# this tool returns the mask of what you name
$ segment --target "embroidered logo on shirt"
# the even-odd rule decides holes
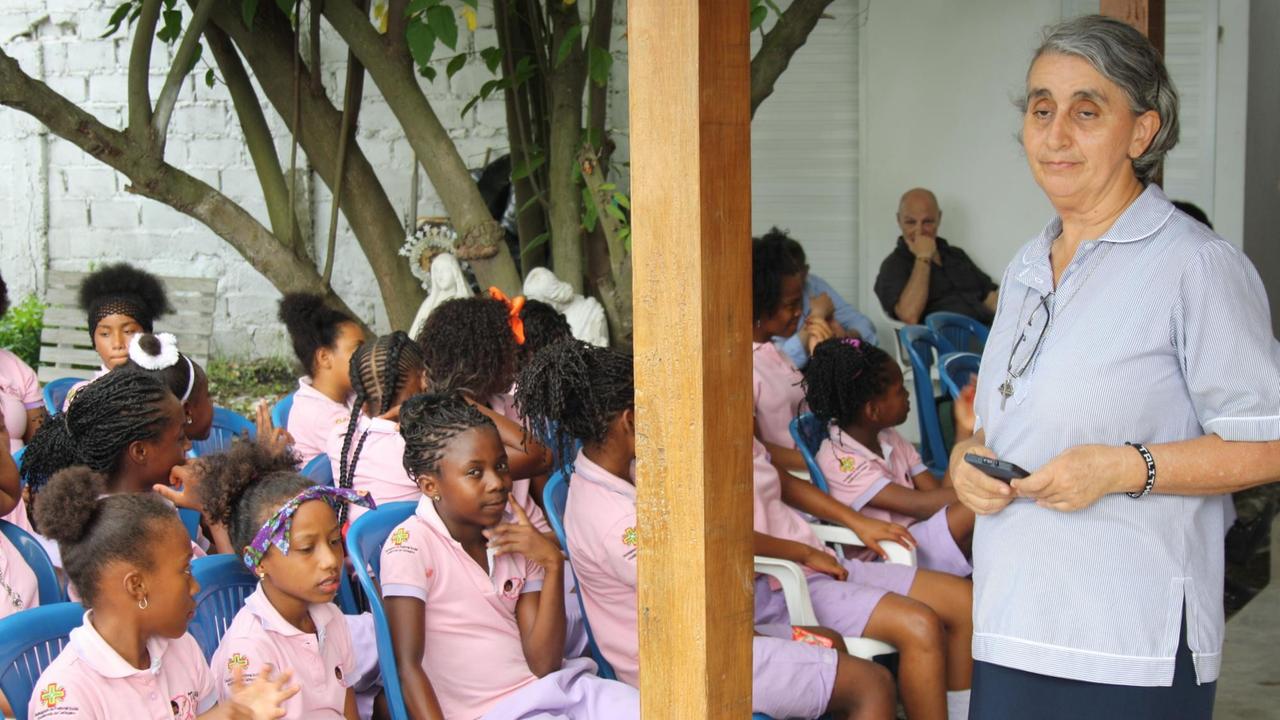
[[[54,708],[65,699],[66,694],[63,688],[52,682],[39,696],[41,701],[44,702],[47,708]]]
[[[233,670],[237,666],[243,669],[248,666],[249,662],[246,656],[239,653],[235,653],[227,660],[227,668],[229,671]]]
[[[502,595],[507,599],[518,599],[525,582],[524,578],[512,578],[506,580],[502,589]]]
[[[409,538],[409,534],[408,530],[402,527],[391,534],[390,539],[395,546],[402,546]]]
[[[638,534],[636,528],[630,527],[623,532],[622,539],[623,544],[634,547],[638,545]]]
[[[196,709],[198,705],[198,698],[196,692],[187,692],[173,697],[170,701],[170,708],[175,720],[195,720],[196,716]]]
[[[853,472],[856,466],[855,458],[851,456],[848,456],[839,458],[839,467],[841,472],[848,473]]]

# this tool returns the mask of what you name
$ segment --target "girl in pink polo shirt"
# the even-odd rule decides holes
[[[572,562],[577,573],[596,642],[622,681],[638,686],[640,670],[636,624],[636,556],[640,538],[636,531],[634,479],[630,469],[635,458],[634,391],[631,359],[625,355],[570,339],[542,350],[521,372],[517,398],[530,419],[531,430],[543,431],[545,443],[567,452],[580,440],[584,443],[574,463],[564,521]],[[813,718],[827,713],[840,718],[892,718],[894,711],[892,678],[881,667],[832,649],[781,638],[757,636],[753,641],[753,710],[781,718]]]
[[[327,453],[328,440],[334,426],[345,425],[350,416],[352,388],[350,370],[350,357],[365,341],[364,331],[350,316],[327,305],[321,295],[308,293],[288,293],[280,300],[278,318],[286,325],[295,354],[307,374],[300,379],[285,427],[293,438],[293,446],[304,466],[316,457]]]
[[[81,465],[58,473],[41,493],[35,505],[37,524],[59,545],[68,577],[80,590],[86,611],[83,624],[71,632],[67,646],[42,672],[28,704],[29,717],[38,720],[66,717],[111,719],[124,718],[158,718],[184,720],[199,718],[273,718],[281,704],[297,691],[288,687],[288,672],[273,680],[266,671],[248,686],[238,682],[229,700],[219,705],[214,679],[196,642],[186,631],[195,609],[194,597],[200,588],[191,575],[192,552],[186,531],[172,508],[154,493],[107,494],[107,478]]]
[[[206,440],[211,432],[214,410],[207,376],[203,368],[190,357],[181,353],[175,337],[168,333],[139,333],[131,338],[129,348],[130,359],[125,366],[150,373],[160,379],[182,404],[186,417],[185,434],[189,440]]]
[[[234,686],[234,671],[241,670],[246,678],[254,678],[267,666],[292,669],[301,691],[285,704],[286,719],[359,720],[354,685],[358,679],[352,637],[344,617],[334,602],[344,564],[344,545],[335,507],[351,501],[372,508],[372,501],[353,490],[316,486],[294,470],[294,455],[274,453],[255,444],[239,444],[224,454],[209,458],[200,491],[209,517],[227,525],[232,542],[260,581],[225,633],[211,663],[221,697],[228,698]]]
[[[939,481],[928,471],[914,446],[893,428],[906,421],[909,410],[909,395],[898,363],[879,347],[855,339],[830,340],[817,346],[804,373],[806,395],[813,414],[829,425],[829,435],[815,456],[834,498],[866,515],[909,527],[916,540],[920,566],[965,577],[973,573],[967,558],[975,521],[974,512],[959,503],[947,476]]]
[[[511,497],[511,475],[502,441],[492,422],[458,394],[417,396],[406,403],[400,416],[406,444],[403,467],[418,481],[422,494],[415,515],[391,532],[382,552],[381,575],[382,588],[407,707],[413,717],[499,720],[541,716],[580,718],[638,718],[638,694],[632,687],[595,677],[590,659],[563,660],[565,621],[562,588],[563,558],[558,547],[532,526],[527,515]]]
[[[350,378],[354,396],[347,424],[332,427],[328,440],[328,453],[339,487],[366,492],[379,504],[417,499],[420,494],[416,484],[403,468],[404,441],[400,434],[398,421],[402,403],[424,389],[424,371],[421,349],[402,331],[397,331],[359,347],[350,358]],[[355,506],[350,514],[353,520],[365,511]],[[340,518],[346,515],[344,509],[339,511]]]
[[[0,348],[0,426],[7,432],[8,450],[11,454],[21,449],[47,417],[36,373],[22,359],[7,349]],[[0,318],[7,314],[9,301],[6,282],[0,276]]]
[[[38,605],[38,587],[35,575],[15,547],[4,535],[0,535],[0,619],[16,612]],[[17,468],[11,456],[5,454],[0,460],[0,516],[8,515],[21,501],[21,490]],[[0,428],[0,443],[7,438]],[[0,694],[0,706],[4,697]]]

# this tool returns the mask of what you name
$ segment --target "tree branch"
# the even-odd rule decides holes
[[[326,284],[331,281],[336,244],[337,220],[339,204],[343,190],[344,169],[348,153],[348,146],[352,139],[357,122],[362,100],[364,80],[364,69],[353,52],[348,51],[348,56],[343,98],[343,106],[340,133],[338,141],[336,181],[330,215],[327,248],[322,276]],[[366,15],[368,12],[368,4],[360,1],[359,5]]]
[[[605,130],[607,110],[607,97],[608,87],[590,83],[588,90],[588,141],[601,151],[605,144]],[[595,15],[591,18],[587,47],[597,47],[607,52],[610,50],[612,32],[614,0],[595,0]],[[607,157],[601,156],[601,162],[607,161]]]
[[[765,35],[760,48],[751,62],[751,111],[753,116],[760,104],[771,95],[778,79],[788,66],[793,55],[803,45],[825,11],[835,0],[795,0],[781,15],[771,30]]]
[[[552,262],[557,276],[571,285],[576,293],[582,293],[584,286],[584,265],[581,214],[581,194],[575,175],[582,131],[583,95],[587,72],[587,62],[581,41],[572,40],[566,57],[548,78],[551,100],[551,125],[548,155],[551,249]],[[577,6],[556,2],[549,4],[552,33],[552,47],[559,48],[572,28],[581,21]]]
[[[159,96],[156,101],[152,124],[154,137],[162,156],[166,141],[168,125],[183,81],[187,75],[200,43],[200,37],[208,22],[215,0],[199,0],[193,11],[192,17],[176,53]]]
[[[156,26],[160,11],[160,0],[142,0],[142,6],[136,25],[131,45],[127,87],[128,99],[128,134],[135,139],[145,139],[149,130],[152,113],[149,88],[149,64]]]

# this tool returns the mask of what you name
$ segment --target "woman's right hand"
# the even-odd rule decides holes
[[[977,514],[982,515],[994,514],[1004,509],[1015,498],[1012,488],[1007,484],[991,478],[964,460],[964,455],[968,453],[990,458],[997,459],[996,453],[983,445],[984,434],[980,432],[968,441],[956,444],[951,454],[949,468],[952,487],[956,492],[960,502]]]

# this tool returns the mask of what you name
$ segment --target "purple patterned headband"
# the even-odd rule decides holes
[[[358,505],[373,510],[377,505],[367,493],[350,489],[316,485],[308,488],[289,500],[267,520],[255,536],[244,556],[244,562],[251,571],[255,571],[271,545],[275,545],[283,554],[288,554],[290,547],[289,539],[293,517],[299,507],[306,502],[322,498],[331,505],[341,502]]]

